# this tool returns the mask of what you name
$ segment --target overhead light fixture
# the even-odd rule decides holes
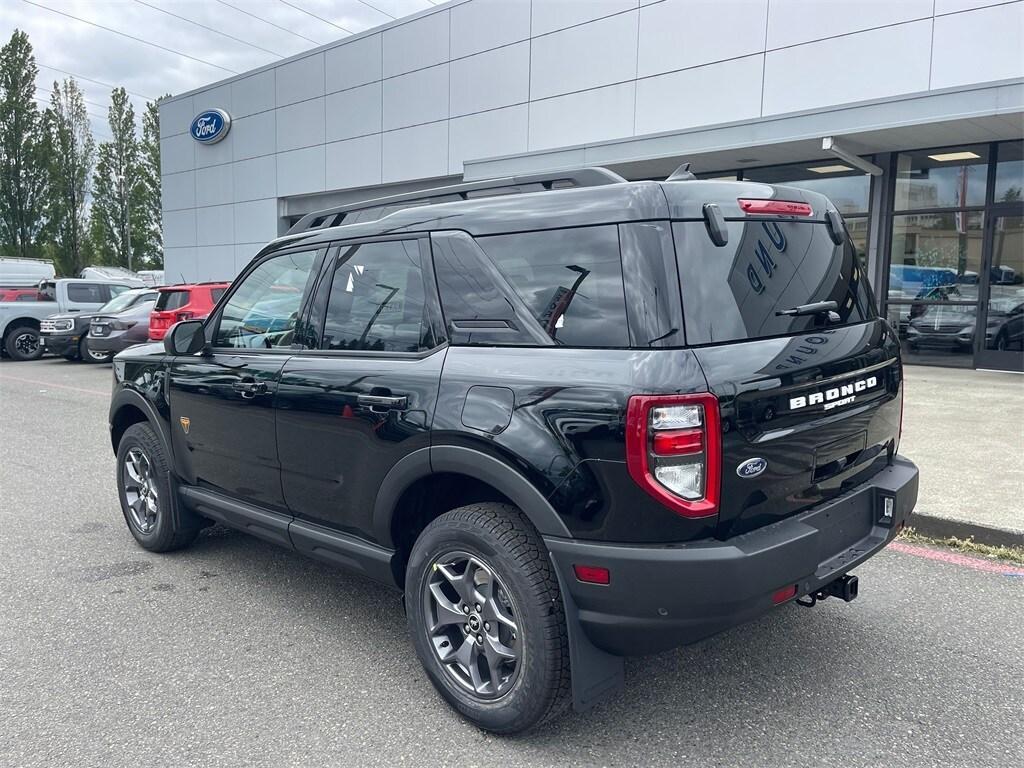
[[[927,156],[931,159],[938,162],[947,162],[961,160],[980,159],[981,156],[971,151],[960,151],[958,152],[942,153],[929,155]]]
[[[817,166],[815,167],[808,167],[807,170],[815,173],[824,174],[847,172],[854,170],[848,166],[836,164],[838,165]]]
[[[847,163],[854,168],[862,171],[873,176],[880,176],[884,173],[881,167],[862,158],[854,152],[838,143],[832,136],[822,138],[822,149]]]

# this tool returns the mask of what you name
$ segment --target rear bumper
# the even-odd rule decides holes
[[[118,353],[134,345],[145,343],[144,341],[134,340],[128,338],[126,333],[119,333],[115,335],[101,336],[88,336],[88,343],[91,349],[98,352],[105,352]]]
[[[583,631],[595,646],[615,655],[629,656],[654,653],[694,642],[761,615],[775,606],[772,596],[779,589],[797,584],[797,596],[813,592],[854,568],[888,544],[913,511],[918,495],[918,470],[913,463],[897,455],[894,462],[865,483],[837,498],[787,519],[725,541],[711,540],[669,545],[645,546],[603,544],[551,537],[545,539],[564,586],[571,592]],[[574,578],[573,564],[602,566],[610,570],[611,583],[605,586],[583,583]],[[885,496],[894,499],[893,521],[879,522]]]

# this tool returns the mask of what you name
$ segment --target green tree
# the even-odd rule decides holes
[[[60,83],[55,82],[50,105],[44,114],[49,159],[48,168],[47,207],[48,228],[54,245],[53,252],[59,274],[77,275],[85,264],[87,201],[95,150],[82,93],[74,79],[69,78]]]
[[[93,183],[93,200],[91,212],[90,234],[97,256],[101,263],[135,269],[141,266],[136,256],[144,253],[150,239],[145,202],[146,191],[142,168],[140,144],[137,136],[134,109],[124,89],[119,87],[112,91],[108,119],[112,140],[100,142]]]
[[[144,239],[140,241],[140,263],[152,268],[163,269],[163,250],[160,157],[160,127],[158,105],[166,96],[154,102],[147,102],[142,121],[142,136],[140,146],[140,167],[139,182],[141,189],[143,227],[141,229]]]
[[[45,142],[40,114],[34,98],[38,70],[27,34],[16,29],[7,44],[0,48],[0,255],[28,257],[41,255],[40,234],[44,224],[44,200],[46,180]]]

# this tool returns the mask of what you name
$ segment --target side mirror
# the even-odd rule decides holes
[[[203,322],[198,320],[180,321],[169,329],[164,339],[164,348],[168,354],[177,356],[184,355],[193,355],[203,350],[206,344]]]

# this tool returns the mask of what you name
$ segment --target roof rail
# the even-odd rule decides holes
[[[396,195],[360,201],[316,211],[305,215],[289,229],[287,235],[337,226],[351,218],[351,222],[376,220],[392,212],[403,208],[423,206],[485,197],[568,188],[598,186],[626,182],[624,178],[606,168],[592,167],[566,171],[531,174],[485,180],[423,190]],[[358,217],[353,215],[362,212]]]

